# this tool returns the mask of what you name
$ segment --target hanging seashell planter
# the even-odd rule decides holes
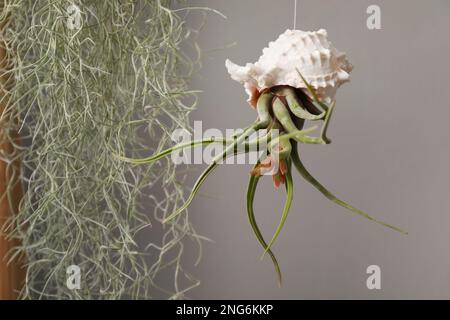
[[[227,59],[226,66],[231,77],[242,84],[249,96],[248,103],[257,110],[257,120],[239,135],[230,140],[206,139],[177,145],[145,159],[135,159],[120,157],[122,160],[138,164],[150,163],[170,154],[174,151],[195,146],[216,143],[224,144],[225,148],[212,162],[197,180],[187,200],[181,207],[165,218],[164,222],[169,222],[185,210],[190,204],[208,175],[226,158],[242,151],[249,152],[252,146],[267,143],[269,154],[258,162],[251,171],[247,192],[247,210],[249,221],[256,237],[272,260],[281,285],[281,272],[276,258],[271,249],[285,222],[293,199],[293,189],[292,166],[296,169],[303,178],[317,189],[328,199],[353,212],[377,223],[405,234],[403,230],[379,220],[337,198],[313,177],[306,169],[300,159],[298,144],[330,144],[326,132],[335,104],[336,91],[342,84],[349,81],[352,65],[348,62],[345,54],[337,50],[328,39],[326,30],[321,29],[313,32],[306,32],[298,30],[286,30],[276,41],[270,42],[257,62],[239,66]],[[276,188],[285,183],[287,197],[279,225],[269,243],[266,242],[256,222],[253,207],[255,193],[260,177],[271,173]],[[308,135],[318,127],[303,128],[305,121],[322,121],[320,134],[316,137]],[[248,142],[250,134],[263,129],[268,130],[268,134]],[[278,135],[271,134],[276,130]]]
[[[263,49],[263,54],[255,64],[249,63],[244,66],[238,66],[227,59],[226,66],[231,77],[243,84],[250,97],[250,102],[255,101],[254,94],[268,88],[283,85],[295,88],[307,89],[307,85],[298,74],[299,70],[305,79],[314,89],[321,101],[331,103],[334,99],[337,88],[350,79],[351,65],[347,60],[345,54],[336,49],[327,38],[327,30],[321,29],[314,32],[306,32],[299,30],[286,30],[275,42],[270,42],[268,47]]]

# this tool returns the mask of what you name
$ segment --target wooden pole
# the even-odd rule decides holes
[[[20,163],[17,161],[9,165],[0,159],[0,300],[7,299],[16,299],[23,284],[24,274],[21,258],[18,258],[8,264],[8,254],[12,248],[19,244],[17,240],[11,240],[6,238],[2,231],[9,218],[17,212],[23,193],[19,175],[20,171]],[[5,155],[11,154],[15,151],[13,145],[5,139],[6,134],[5,129],[5,123],[9,122],[8,115],[3,113],[7,106],[9,100],[7,88],[12,85],[12,76],[4,72],[10,68],[10,64],[3,37],[3,30],[8,27],[8,20],[0,25],[0,115],[3,115],[0,119],[0,154]],[[8,185],[11,186],[9,198],[6,194]]]

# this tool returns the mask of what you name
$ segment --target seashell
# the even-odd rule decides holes
[[[296,69],[300,71],[306,80],[315,89],[318,96],[323,102],[329,103],[334,100],[337,89],[344,83],[350,80],[349,74],[354,67],[347,61],[345,53],[338,51],[327,38],[327,32],[324,28],[316,31],[287,30],[275,40],[269,43],[268,47],[263,49],[263,54],[256,63],[248,63],[244,66],[240,66],[227,59],[225,64],[232,79],[242,83],[251,100],[256,91],[260,92],[264,89],[279,85],[287,85],[302,89],[308,94],[305,84],[299,76]]]

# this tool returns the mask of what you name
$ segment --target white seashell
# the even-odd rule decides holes
[[[263,49],[263,54],[256,63],[248,63],[244,66],[237,65],[227,59],[225,64],[232,79],[242,83],[251,98],[256,88],[258,91],[278,85],[287,85],[298,88],[306,89],[306,85],[299,76],[296,69],[300,71],[307,81],[315,88],[320,100],[329,103],[334,100],[337,88],[350,79],[349,74],[353,67],[347,60],[345,54],[337,50],[327,38],[327,30],[321,29],[316,31],[287,30],[275,41],[269,43],[268,47]]]

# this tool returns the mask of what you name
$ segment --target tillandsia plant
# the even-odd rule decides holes
[[[202,238],[196,234],[188,215],[180,216],[169,227],[160,221],[184,200],[185,192],[182,187],[185,176],[173,162],[164,159],[149,166],[134,166],[112,157],[111,152],[127,152],[136,157],[150,148],[161,150],[171,145],[170,133],[181,126],[189,128],[189,113],[196,107],[196,92],[188,89],[187,81],[198,66],[197,57],[187,57],[185,49],[195,46],[195,31],[186,24],[186,1],[166,0],[73,0],[3,0],[0,13],[0,22],[9,21],[8,28],[2,29],[0,45],[9,53],[12,66],[4,73],[15,80],[7,95],[1,97],[1,103],[7,102],[0,115],[1,132],[0,147],[6,142],[14,145],[13,152],[0,148],[0,160],[7,164],[8,175],[19,175],[26,189],[18,214],[10,224],[10,236],[21,240],[22,245],[15,248],[6,259],[26,253],[26,282],[20,296],[27,299],[72,299],[181,298],[200,282],[187,271],[195,262],[185,255],[187,247],[196,252]],[[0,198],[14,199],[13,186],[7,185],[7,194],[1,194]],[[23,160],[20,174],[13,165],[18,158]],[[79,274],[79,283],[73,282]]]
[[[298,30],[288,30],[263,50],[263,54],[255,64],[250,63],[243,67],[236,65],[227,59],[226,66],[232,78],[243,84],[249,96],[248,102],[256,109],[258,119],[240,134],[229,140],[207,139],[177,145],[151,157],[143,159],[121,158],[134,163],[150,163],[177,150],[203,144],[218,143],[224,144],[225,148],[212,162],[195,183],[191,193],[184,205],[165,218],[165,222],[171,221],[187,208],[209,174],[227,157],[242,151],[249,152],[254,144],[267,143],[268,155],[258,161],[251,171],[247,192],[247,211],[249,220],[256,237],[264,249],[264,254],[269,254],[275,267],[280,285],[282,281],[281,272],[276,258],[271,249],[285,222],[293,200],[293,189],[292,166],[296,169],[304,179],[320,191],[325,197],[350,211],[382,225],[402,233],[406,232],[394,226],[379,220],[337,198],[313,177],[306,169],[300,159],[298,144],[327,144],[331,142],[327,135],[327,129],[335,104],[336,89],[348,81],[352,66],[347,60],[345,54],[337,50],[327,38],[327,31],[322,29],[314,32],[306,32]],[[284,183],[287,195],[280,222],[271,240],[266,242],[256,222],[253,205],[256,190],[260,177],[268,174],[272,175],[275,188]],[[319,136],[309,136],[317,127],[304,128],[305,121],[322,121],[322,126]],[[264,136],[248,141],[249,136],[255,131],[267,130]],[[277,129],[278,135],[270,134]]]

